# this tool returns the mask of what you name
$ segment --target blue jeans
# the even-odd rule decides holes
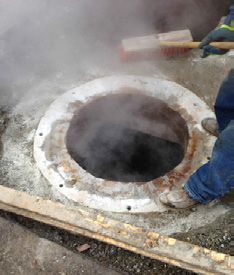
[[[211,160],[207,163],[199,168],[189,179],[184,188],[188,195],[194,199],[200,202],[205,203],[213,200],[223,195],[233,187],[234,187],[234,119],[229,124],[227,128],[220,134],[216,142],[212,153]]]
[[[213,200],[223,195],[233,187],[234,187],[234,69],[232,69],[227,77],[222,84],[215,103],[215,112],[218,124],[218,130],[220,134],[214,146],[210,161],[202,166],[192,175],[190,177],[184,187],[188,195],[199,202],[205,203]]]
[[[223,82],[217,95],[214,108],[218,125],[218,132],[220,133],[227,127],[231,120],[234,120],[234,69],[232,69],[229,73],[228,75]]]

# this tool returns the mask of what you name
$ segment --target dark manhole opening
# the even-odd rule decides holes
[[[162,176],[177,166],[183,159],[188,140],[188,131],[186,123],[179,113],[173,110],[164,102],[156,98],[140,94],[114,94],[99,98],[86,105],[75,114],[72,119],[67,133],[66,142],[68,151],[72,158],[84,169],[90,173],[95,177],[113,181],[130,182],[146,182]]]

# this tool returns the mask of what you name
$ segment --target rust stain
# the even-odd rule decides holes
[[[82,108],[84,105],[84,103],[80,101],[76,100],[75,102],[71,102],[69,105],[69,110],[72,110],[70,109],[78,111],[78,109]]]
[[[193,120],[192,116],[188,114],[187,110],[184,108],[183,108],[178,104],[176,105],[175,106],[176,110],[181,114],[183,115],[183,117],[186,121],[191,123]]]
[[[64,172],[69,172],[70,171],[70,167],[64,164],[63,163],[63,168]]]
[[[193,131],[192,133],[191,140],[190,144],[187,150],[185,158],[188,160],[191,160],[192,156],[193,157],[196,150],[197,144],[197,136],[195,132]]]
[[[191,167],[189,164],[188,166],[184,166],[182,172],[184,173],[182,174],[187,174],[189,171],[190,173]]]
[[[76,169],[72,169],[70,170],[72,174],[74,174],[78,172],[78,170]]]
[[[185,156],[185,158],[187,161],[191,161],[193,158],[193,154],[189,153],[188,152]]]
[[[63,134],[64,132],[64,127],[63,127],[57,130],[58,135],[59,134]]]
[[[172,187],[172,186],[169,180],[167,182],[164,178],[163,180],[163,177],[159,177],[161,178],[158,178],[152,181],[152,182],[156,188],[153,192],[154,193],[158,193],[159,190]]]
[[[191,163],[194,158],[194,155],[196,151],[197,145],[197,140],[198,140],[197,136],[193,130],[192,134],[191,141],[187,150],[185,157],[186,162],[184,166],[183,165],[182,173],[185,174],[186,174],[191,171]]]

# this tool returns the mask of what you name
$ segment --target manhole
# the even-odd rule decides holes
[[[34,156],[41,171],[55,189],[73,201],[93,208],[118,212],[148,212],[165,210],[158,204],[158,194],[169,188],[175,188],[184,184],[193,171],[206,162],[211,153],[215,138],[203,131],[200,123],[203,118],[213,116],[212,112],[203,101],[186,89],[172,82],[156,78],[129,76],[108,77],[92,81],[64,94],[52,103],[40,123],[36,134],[34,146]]]
[[[91,173],[95,177],[113,181],[130,182],[147,182],[162,176],[173,169],[182,161],[187,144],[188,138],[188,131],[186,123],[179,113],[174,111],[164,102],[154,97],[138,94],[136,89],[135,94],[121,94],[107,95],[91,102],[82,108],[78,112],[71,121],[67,134],[66,144],[70,155],[82,168]]]

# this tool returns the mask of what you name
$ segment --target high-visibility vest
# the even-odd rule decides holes
[[[232,20],[231,21],[230,27],[229,25],[224,24],[219,28],[225,28],[231,30],[229,31],[234,31],[234,19]]]

